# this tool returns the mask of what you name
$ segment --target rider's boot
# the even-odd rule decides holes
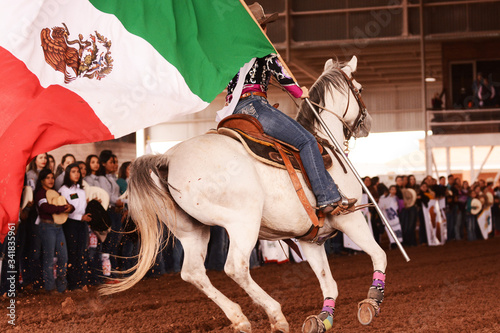
[[[341,199],[335,202],[325,205],[319,207],[319,211],[320,210],[325,214],[329,214],[335,211],[338,211],[339,206],[341,208],[340,209],[349,211],[354,205],[357,201],[357,199],[353,198],[348,198],[341,194]]]

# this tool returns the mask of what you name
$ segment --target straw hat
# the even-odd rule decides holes
[[[482,205],[479,199],[475,198],[474,197],[471,201],[471,213],[472,215],[476,215],[480,213],[482,209]]]
[[[110,198],[108,193],[103,189],[99,187],[95,186],[86,186],[85,189],[87,200],[88,201],[95,200],[100,201],[100,202],[103,207],[105,211],[109,208]]]
[[[21,206],[20,208],[21,210],[25,208],[28,204],[28,203],[33,201],[33,188],[32,190],[31,186],[24,186],[22,194]]]
[[[486,206],[489,207],[493,205],[494,201],[494,197],[492,193],[490,192],[486,192],[485,196],[486,198]]]
[[[67,204],[67,203],[66,199],[57,192],[54,190],[48,190],[47,189],[46,196],[48,203],[57,206],[63,206]],[[66,222],[68,218],[69,214],[70,213],[60,213],[58,214],[52,214],[54,221],[55,224],[62,224]]]
[[[278,17],[278,13],[274,13],[266,15],[262,6],[257,2],[253,3],[254,4],[247,6],[250,10],[254,17],[260,25],[262,25],[276,21]]]
[[[405,207],[406,208],[408,208],[414,206],[416,201],[417,195],[415,190],[410,188],[404,188],[400,191],[402,191],[403,199]]]

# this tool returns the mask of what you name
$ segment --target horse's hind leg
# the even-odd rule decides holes
[[[246,215],[239,213],[240,222],[236,224],[234,223],[226,227],[230,238],[230,245],[227,260],[224,269],[227,275],[230,277],[244,289],[253,300],[265,310],[269,318],[271,324],[272,332],[289,332],[289,325],[281,310],[281,305],[270,296],[251,278],[249,270],[249,260],[251,252],[257,240],[259,224],[254,221],[249,220],[248,214],[243,222],[241,217]]]
[[[196,228],[187,232],[176,232],[176,236],[182,243],[184,250],[184,260],[181,275],[182,279],[193,284],[219,306],[231,322],[233,327],[236,332],[251,332],[251,325],[247,318],[243,313],[239,305],[230,300],[212,285],[206,273],[204,265],[205,258],[210,235],[210,227],[199,224]]]

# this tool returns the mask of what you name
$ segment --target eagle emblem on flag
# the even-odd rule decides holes
[[[79,34],[78,40],[69,40],[69,30],[64,22],[62,27],[46,28],[42,29],[40,34],[41,44],[44,54],[46,62],[55,70],[64,74],[64,83],[68,84],[79,77],[83,77],[100,80],[108,75],[112,71],[113,65],[113,60],[111,56],[111,41],[96,31],[95,34],[90,34],[88,39],[84,39],[83,35]]]

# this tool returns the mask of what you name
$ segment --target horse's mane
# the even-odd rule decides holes
[[[324,106],[326,93],[332,93],[334,88],[345,94],[348,92],[345,80],[340,70],[344,65],[344,64],[337,61],[334,65],[324,72],[312,86],[309,91],[310,101],[314,102],[320,105]],[[317,120],[311,109],[307,103],[304,100],[300,105],[298,114],[295,120],[299,123],[307,130],[311,133],[315,134],[315,124]]]

